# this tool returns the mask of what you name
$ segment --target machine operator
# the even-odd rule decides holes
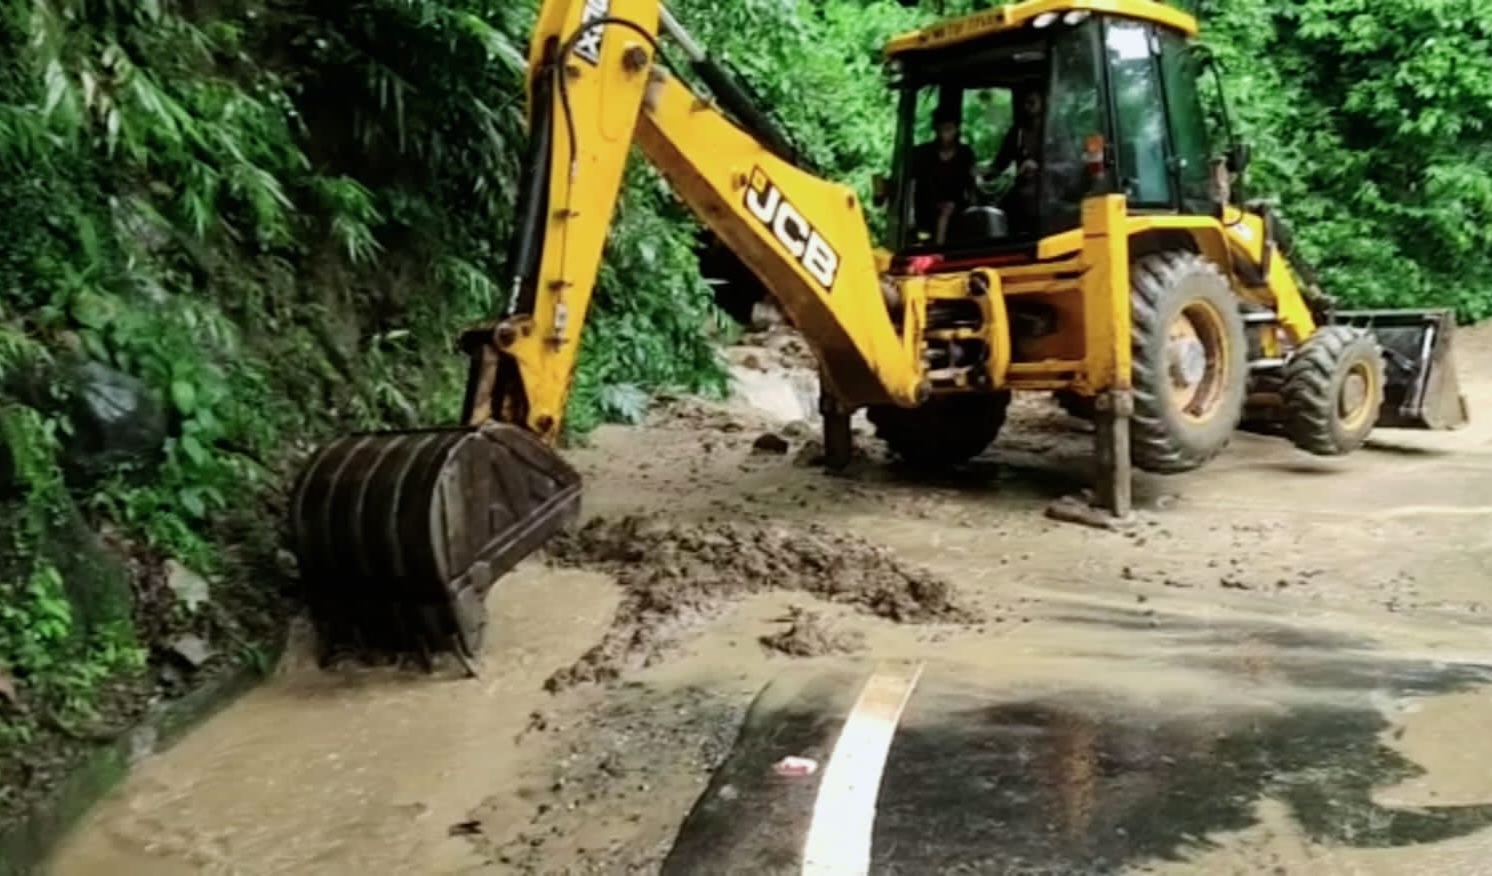
[[[933,119],[936,135],[933,141],[919,145],[913,155],[914,213],[917,231],[928,236],[935,245],[944,244],[952,217],[973,204],[978,177],[995,178],[1014,165],[1016,172],[1015,183],[1000,205],[1015,228],[1035,227],[1038,211],[1039,156],[1042,150],[1042,94],[1032,89],[1018,98],[1016,118],[1006,135],[994,160],[982,175],[977,170],[978,161],[971,147],[962,141],[961,112],[955,104],[943,103],[935,111]]]
[[[950,104],[942,104],[934,111],[935,140],[917,146],[912,159],[914,187],[914,212],[917,231],[929,235],[937,245],[945,241],[949,224],[953,216],[973,203],[977,159],[972,148],[961,140],[961,113],[958,107]]]

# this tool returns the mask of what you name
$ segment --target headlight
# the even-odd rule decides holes
[[[1057,21],[1059,17],[1059,13],[1053,12],[1046,12],[1037,16],[1032,23],[1032,27],[1039,29],[1043,29],[1050,26]]]
[[[1069,26],[1074,26],[1081,23],[1090,17],[1092,11],[1088,10],[1070,10],[1062,16],[1063,23]]]

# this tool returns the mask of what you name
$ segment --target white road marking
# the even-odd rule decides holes
[[[817,794],[803,853],[802,876],[865,876],[869,873],[871,849],[878,794],[888,752],[907,702],[923,671],[924,663],[907,666],[878,668],[866,682],[830,753]]]

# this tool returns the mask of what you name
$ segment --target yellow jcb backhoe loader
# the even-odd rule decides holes
[[[815,176],[782,129],[657,0],[546,0],[538,16],[529,55],[530,144],[512,256],[512,297],[500,321],[463,337],[471,363],[462,426],[402,433],[352,435],[329,444],[312,457],[294,490],[291,522],[310,605],[326,654],[343,645],[416,653],[452,650],[470,666],[483,638],[484,599],[496,580],[577,517],[581,486],[577,473],[553,452],[629,147],[636,145],[719,242],[748,268],[814,350],[821,369],[826,458],[832,468],[850,462],[852,413],[864,408],[893,453],[913,464],[958,464],[994,442],[1014,391],[1054,392],[1096,422],[1097,503],[1112,514],[1128,514],[1131,465],[1159,474],[1195,470],[1219,453],[1244,418],[1275,421],[1296,445],[1316,455],[1349,453],[1376,424],[1452,429],[1468,419],[1449,357],[1454,320],[1447,312],[1336,313],[1322,294],[1302,294],[1280,225],[1266,208],[1243,205],[1230,186],[1247,164],[1248,149],[1232,143],[1218,156],[1209,145],[1194,18],[1151,0],[1031,0],[954,19],[892,40],[885,49],[900,131],[883,193],[890,233],[878,247],[854,189]],[[930,123],[961,133],[985,170],[995,146],[978,138],[1013,106],[1020,111],[1000,156],[1017,159],[1015,181],[939,187]],[[683,64],[664,58],[660,33],[682,52]]]

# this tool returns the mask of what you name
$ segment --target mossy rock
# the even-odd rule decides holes
[[[40,538],[30,538],[24,531],[29,515],[21,500],[0,501],[0,544],[8,548],[0,551],[0,581],[16,582],[25,578],[33,559],[52,566],[59,572],[74,617],[73,635],[79,640],[107,628],[119,628],[131,622],[134,601],[132,577],[122,558],[108,548],[98,534],[91,529],[75,504],[67,499],[50,509]],[[19,551],[8,549],[16,545],[25,545],[25,550]]]

